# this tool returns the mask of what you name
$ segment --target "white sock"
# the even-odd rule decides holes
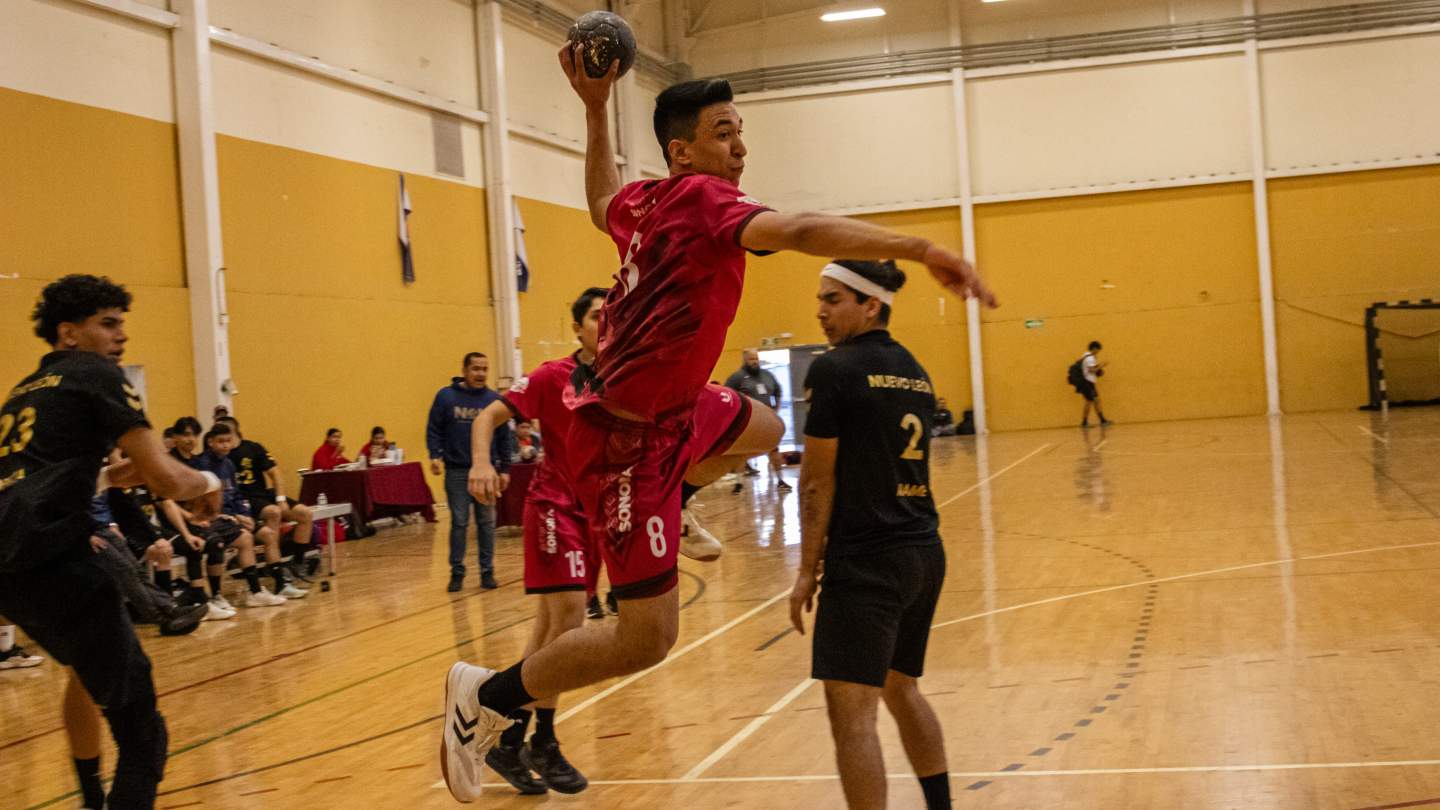
[[[15,625],[4,625],[0,627],[0,652],[8,652],[13,648],[15,641]]]

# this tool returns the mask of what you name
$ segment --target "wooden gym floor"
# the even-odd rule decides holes
[[[931,641],[926,688],[944,723],[957,808],[1359,808],[1440,806],[1440,474],[1440,410],[1395,411],[1387,422],[1360,412],[1222,420],[1017,433],[936,441],[932,467],[951,570]],[[410,808],[451,806],[435,757],[443,675],[456,656],[493,665],[511,662],[524,644],[533,607],[521,591],[518,539],[499,541],[499,591],[445,594],[445,525],[405,526],[345,547],[333,593],[203,626],[192,638],[162,639],[145,630],[173,740],[161,808]],[[559,729],[566,753],[593,781],[580,796],[517,797],[502,784],[483,805],[516,808],[549,804],[592,808],[842,807],[820,688],[807,682],[809,642],[787,631],[786,597],[798,548],[797,501],[750,479],[739,496],[717,486],[699,495],[705,521],[727,544],[723,559],[709,566],[684,561],[682,635],[668,662],[647,673],[565,696]],[[49,661],[40,668],[0,673],[0,806],[76,806],[58,708],[64,679]],[[889,718],[881,720],[894,808],[920,805]]]

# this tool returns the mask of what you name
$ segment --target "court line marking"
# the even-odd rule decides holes
[[[1418,760],[1315,763],[1293,763],[1238,765],[1217,765],[1135,768],[950,772],[950,779],[993,778],[1137,775],[1158,774],[1265,772],[1299,770],[1353,769],[1440,766],[1440,760]],[[839,781],[838,774],[812,775],[701,777],[694,778],[591,780],[589,784],[615,786],[644,785],[703,784]],[[912,780],[916,777],[911,773],[887,774],[888,779]]]
[[[754,719],[688,772],[686,777],[697,778],[756,732],[776,714],[783,710],[807,690],[816,681],[807,678],[773,704],[763,716]],[[1053,443],[1044,443],[1016,461],[970,486],[935,507],[937,511],[981,487],[1039,454],[1052,448]]]
[[[1357,429],[1384,444],[1389,445],[1390,443],[1389,439],[1376,434],[1364,426],[1356,425]]]
[[[947,506],[964,496],[978,489],[985,484],[990,482],[1038,454],[1053,447],[1053,443],[1045,443],[1020,459],[965,489],[935,507],[937,510]]]

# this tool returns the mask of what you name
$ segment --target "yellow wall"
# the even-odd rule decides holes
[[[235,410],[246,434],[268,445],[293,482],[293,470],[307,464],[329,426],[343,429],[350,454],[366,440],[371,425],[383,425],[411,459],[425,459],[424,425],[433,394],[459,372],[462,355],[472,349],[495,355],[483,189],[412,175],[405,177],[414,212],[409,219],[417,279],[413,285],[402,284],[396,229],[397,174],[393,171],[222,136],[217,141],[228,285],[233,376],[240,391]]]
[[[194,409],[193,375],[176,167],[173,124],[0,88],[0,121],[5,121],[0,150],[0,274],[18,274],[20,279],[0,279],[0,386],[7,387],[32,371],[47,347],[31,333],[30,313],[43,285],[64,275],[79,272],[106,275],[127,286],[135,298],[127,328],[131,338],[125,362],[146,366],[149,413],[157,425]]]
[[[527,372],[543,362],[572,352],[578,345],[573,335],[569,306],[583,289],[590,286],[609,288],[619,262],[613,242],[591,224],[588,212],[520,197],[518,203],[526,229],[526,240],[531,276],[529,291],[520,295],[520,339],[524,365]]]
[[[1106,344],[1102,358],[1112,364],[1100,387],[1108,417],[1129,422],[1264,413],[1264,380],[1252,209],[1249,185],[1225,185],[986,205],[976,209],[979,264],[1003,306],[985,314],[983,334],[988,412],[991,429],[1006,430],[1062,426],[1077,423],[1083,402],[1065,382],[1066,370],[1092,339]],[[1026,319],[1044,320],[1040,328],[1026,329]]]
[[[1277,303],[1278,348],[1283,410],[1302,411],[1356,407],[1368,402],[1363,322],[1365,308],[1375,302],[1440,296],[1440,167],[1431,166],[1278,180],[1270,184],[1270,207]]]
[[[816,320],[818,275],[827,260],[788,252],[771,257],[750,257],[742,302],[714,376],[721,381],[740,366],[743,349],[758,346],[761,339],[791,332],[790,345],[826,342]],[[940,397],[946,398],[957,413],[971,405],[964,303],[943,292],[921,264],[901,263],[908,279],[892,310],[891,332],[908,347],[930,374]],[[914,236],[923,236],[958,252],[961,247],[961,232],[958,208],[945,208],[864,216],[860,218]]]

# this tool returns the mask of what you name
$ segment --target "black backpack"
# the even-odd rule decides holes
[[[1078,389],[1082,388],[1086,381],[1084,374],[1083,367],[1084,356],[1072,363],[1067,372],[1067,383]]]

